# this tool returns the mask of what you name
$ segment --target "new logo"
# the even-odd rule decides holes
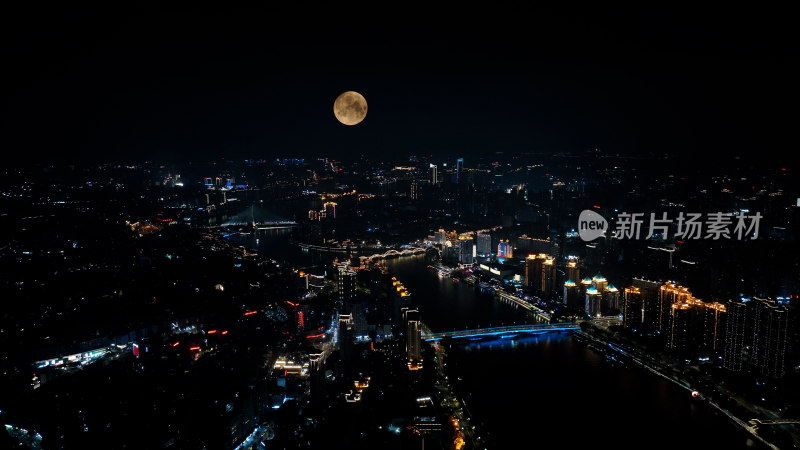
[[[591,241],[603,235],[608,229],[608,222],[602,215],[590,210],[583,210],[579,216],[579,227],[578,229],[579,235],[583,241]]]

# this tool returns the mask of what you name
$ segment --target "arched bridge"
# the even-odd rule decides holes
[[[428,341],[436,341],[446,337],[450,337],[454,339],[485,336],[500,335],[527,334],[536,334],[557,331],[562,331],[577,330],[580,328],[578,323],[559,323],[555,324],[535,324],[515,325],[465,330],[422,334],[421,339]]]
[[[370,256],[361,256],[360,259],[383,259],[400,256],[405,256],[415,254],[419,254],[423,253],[427,250],[421,247],[414,247],[410,248],[405,248],[401,250],[390,249],[384,253],[380,254],[377,253]]]

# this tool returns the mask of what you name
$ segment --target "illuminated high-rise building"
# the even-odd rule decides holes
[[[526,258],[525,271],[525,283],[534,293],[546,297],[550,297],[555,293],[556,273],[554,258],[548,255],[542,253],[537,255],[531,254]]]
[[[419,196],[418,189],[418,184],[417,180],[413,180],[411,184],[410,193],[410,199],[413,200],[417,200]]]
[[[580,309],[585,312],[585,299],[586,293],[589,289],[593,287],[591,278],[583,278],[578,284],[580,299]]]
[[[309,374],[309,386],[313,402],[318,403],[323,399],[324,389],[324,365],[325,361],[323,353],[310,353],[309,356],[310,369]]]
[[[654,333],[660,330],[661,316],[662,310],[660,300],[660,291],[661,283],[643,279],[633,278],[632,285],[639,289],[642,301],[643,316],[642,329],[647,333]]]
[[[434,243],[438,245],[445,245],[448,240],[445,230],[440,228],[434,235]]]
[[[325,212],[325,217],[329,219],[335,219],[336,217],[336,209],[337,203],[333,202],[326,202],[323,204],[323,208]]]
[[[785,359],[788,323],[788,312],[787,308],[770,299],[752,298],[754,315],[752,335],[753,339],[751,363],[760,375],[772,378],[782,378],[785,372]]]
[[[308,304],[304,303],[300,303],[292,305],[292,311],[294,318],[297,333],[301,333],[307,329],[308,329],[309,308]]]
[[[659,289],[659,300],[655,307],[657,308],[656,317],[656,322],[654,325],[659,332],[666,333],[670,327],[671,309],[672,305],[677,304],[682,304],[692,298],[688,288],[672,283],[664,283]]]
[[[637,330],[642,326],[644,313],[641,290],[638,287],[632,286],[624,289],[623,294],[623,328]]]
[[[589,315],[593,317],[601,315],[601,311],[602,295],[595,287],[591,287],[586,290],[585,297],[585,305],[584,312]]]
[[[725,329],[725,341],[723,361],[723,367],[731,371],[741,372],[746,338],[747,316],[747,307],[746,303],[736,300],[732,300],[727,303],[727,319]]]
[[[458,241],[459,247],[459,263],[464,264],[473,264],[474,260],[475,250],[473,240],[471,237],[461,236]]]
[[[351,269],[345,265],[340,265],[338,273],[338,283],[339,301],[346,302],[355,298],[356,277],[356,273]]]
[[[669,332],[667,336],[668,347],[683,354],[702,355],[715,355],[722,351],[726,312],[726,306],[717,302],[709,303],[693,297],[686,288],[667,283],[660,290],[673,303],[669,304],[670,314],[666,321]]]
[[[421,338],[420,315],[418,309],[404,308],[403,315],[406,326],[406,342],[407,362],[409,369],[414,370],[420,369],[422,365],[421,354]]]
[[[688,303],[675,303],[670,305],[670,316],[668,321],[670,325],[667,346],[672,350],[683,352],[694,345],[692,331],[698,327],[698,315],[699,309]]]
[[[556,271],[554,258],[550,256],[545,256],[542,267],[541,282],[541,287],[540,291],[545,300],[548,300],[553,294],[556,288]]]
[[[340,376],[346,377],[350,377],[353,371],[354,343],[353,323],[352,318],[349,314],[340,314],[338,318],[338,334],[337,341],[339,349],[340,364],[339,369]]]
[[[525,285],[529,287],[534,291],[539,291],[541,284],[541,279],[542,267],[544,259],[537,256],[539,255],[531,254],[527,256],[525,263]]]
[[[702,340],[700,343],[700,348],[713,354],[721,354],[724,348],[725,340],[725,329],[727,318],[727,308],[724,304],[717,302],[705,304],[703,314],[703,325]]]
[[[568,261],[566,265],[566,276],[568,280],[579,281],[580,279],[580,270],[578,266],[577,261]]]
[[[491,236],[489,233],[478,233],[476,240],[476,251],[478,255],[487,255],[492,253]]]
[[[602,292],[603,298],[603,307],[609,311],[619,311],[620,307],[620,294],[618,289],[614,286],[609,284]]]
[[[434,185],[438,183],[439,180],[438,175],[438,166],[433,164],[430,164],[430,169],[429,167],[430,175],[430,183]]]
[[[498,245],[498,249],[497,256],[505,258],[513,258],[513,249],[511,245],[508,240],[500,240]]]
[[[579,287],[574,281],[568,280],[564,283],[563,292],[563,304],[569,308],[573,308],[577,307],[581,300]]]
[[[607,288],[608,284],[608,282],[606,278],[599,274],[598,274],[591,278],[594,285],[598,291],[602,292]]]
[[[455,172],[456,182],[457,184],[461,182],[463,177],[463,168],[464,162],[463,158],[458,158],[456,164],[456,168]]]

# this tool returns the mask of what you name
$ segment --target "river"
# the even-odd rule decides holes
[[[707,404],[692,400],[686,390],[642,370],[613,363],[572,337],[571,333],[555,333],[525,338],[463,343],[448,349],[449,373],[474,420],[483,425],[484,433],[497,449],[532,447],[547,443],[559,443],[564,449],[597,446],[616,448],[756,448],[752,438]],[[466,284],[439,278],[435,271],[428,270],[423,257],[407,257],[387,261],[388,269],[411,291],[413,303],[421,309],[423,320],[434,332],[494,324],[524,322],[522,314],[509,305],[495,301],[491,295],[483,294]]]

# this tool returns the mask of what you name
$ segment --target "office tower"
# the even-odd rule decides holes
[[[459,263],[471,265],[474,261],[474,251],[473,238],[464,236],[459,238],[459,255],[458,259]]]
[[[492,253],[491,236],[489,233],[477,233],[477,248],[476,250],[478,255],[487,255]]]
[[[525,284],[535,292],[540,290],[541,286],[541,276],[543,263],[544,259],[538,257],[538,255],[531,254],[526,258],[525,267]]]
[[[581,299],[580,296],[580,292],[578,286],[574,281],[569,280],[564,283],[563,294],[563,304],[569,308],[573,308],[578,307]]]
[[[331,219],[335,219],[336,215],[336,209],[337,203],[333,202],[325,202],[323,206],[323,208],[325,212],[325,217]]]
[[[782,378],[785,372],[785,359],[788,319],[788,310],[783,306],[778,304],[773,300],[768,299],[752,298],[754,315],[753,326],[753,339],[751,363],[756,371],[764,376],[771,378]]]
[[[419,196],[418,191],[418,184],[417,180],[413,180],[411,184],[410,192],[410,196],[411,200],[417,200]]]
[[[464,163],[463,158],[458,158],[456,164],[456,174],[455,172],[456,180],[456,184],[460,183],[463,177],[463,167]]]
[[[601,312],[601,307],[602,297],[600,292],[594,287],[591,287],[586,290],[585,299],[585,305],[584,312],[589,315],[593,317],[600,316]]]
[[[497,256],[505,258],[513,258],[513,252],[511,244],[506,240],[500,240],[498,245],[498,249]]]
[[[631,287],[625,288],[623,292],[623,326],[627,329],[637,330],[642,326],[644,312],[643,307],[642,295],[640,289],[632,285]]]
[[[552,256],[544,255],[539,255],[545,257],[542,265],[541,282],[541,287],[540,291],[544,299],[547,300],[553,295],[556,287],[556,271],[554,259]]]
[[[438,169],[437,165],[431,164],[429,169],[430,173],[430,183],[433,185],[437,184],[439,180],[438,175]]]
[[[568,280],[571,280],[576,282],[580,280],[580,270],[577,265],[577,261],[568,261],[566,267],[566,276]]]
[[[407,362],[409,370],[417,370],[422,367],[421,352],[421,338],[420,315],[418,309],[406,309],[403,314],[406,325],[406,342]]]
[[[338,283],[339,301],[346,302],[354,298],[355,298],[356,276],[355,272],[345,265],[340,265],[338,275]]]
[[[660,291],[661,283],[643,279],[633,278],[632,283],[633,287],[638,288],[641,294],[643,310],[644,310],[642,327],[645,332],[649,333],[653,333],[661,329],[659,327],[662,316],[661,315]]]

